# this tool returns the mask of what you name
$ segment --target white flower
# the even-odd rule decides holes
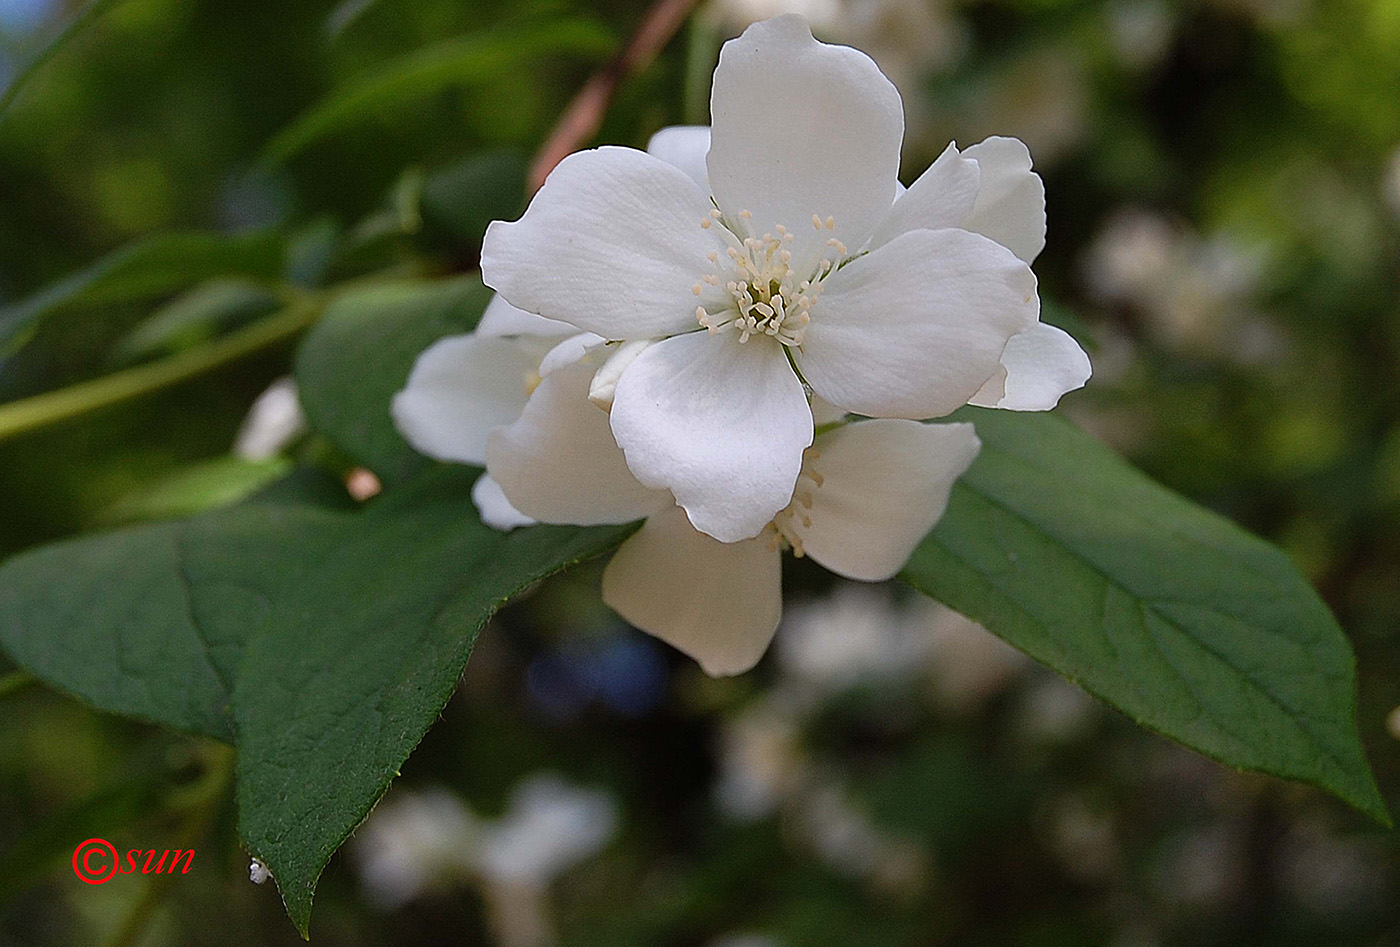
[[[645,524],[617,550],[603,574],[603,600],[630,622],[695,658],[709,674],[735,674],[751,668],[765,651],[781,617],[781,549],[787,547],[846,577],[875,582],[892,577],[943,513],[953,483],[972,462],[980,445],[970,424],[927,425],[899,418],[835,423],[805,452],[796,488],[756,537],[725,544],[695,529],[669,492],[648,488],[633,476],[609,429],[609,415],[590,402],[588,395],[598,353],[544,376],[515,424],[492,431],[487,446],[488,469],[516,510],[541,522],[581,525],[630,522],[645,517]]]
[[[608,147],[572,155],[559,164],[519,222],[491,224],[481,256],[484,279],[513,305],[612,340],[656,340],[615,375],[610,426],[632,472],[645,487],[671,492],[696,528],[725,543],[756,536],[790,503],[814,429],[808,390],[845,411],[878,418],[934,418],[970,402],[1042,410],[1088,377],[1088,360],[1068,336],[1038,322],[1036,283],[1028,264],[1044,243],[1043,190],[1023,144],[995,138],[960,153],[953,145],[902,195],[896,178],[904,119],[899,94],[868,57],[854,49],[817,43],[800,17],[786,16],[756,24],[723,48],[711,95],[714,120],[705,161],[660,158],[632,149]],[[693,128],[667,142],[679,154],[705,140]]]

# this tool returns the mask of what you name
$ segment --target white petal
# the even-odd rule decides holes
[[[955,144],[951,142],[940,156],[895,202],[890,212],[880,223],[871,239],[870,250],[882,245],[897,236],[914,229],[940,229],[960,226],[972,211],[978,195],[980,174],[977,162],[960,155]]]
[[[721,305],[728,298],[722,289],[703,287],[699,298],[691,292],[713,268],[705,255],[721,246],[718,237],[700,226],[712,208],[707,197],[683,172],[661,160],[634,149],[607,147],[569,155],[555,168],[518,222],[492,222],[485,235],[481,263],[484,281],[518,307],[612,339],[653,337],[694,328],[696,305]]]
[[[488,303],[478,324],[475,334],[482,337],[496,337],[517,335],[558,336],[571,334],[576,331],[574,327],[566,323],[536,315],[514,307],[498,294]]]
[[[509,531],[518,527],[535,525],[537,521],[519,512],[510,502],[497,482],[488,474],[483,474],[472,487],[471,496],[483,522],[495,529],[502,531]]]
[[[653,135],[649,141],[646,149],[648,153],[684,171],[708,194],[709,190],[706,165],[706,156],[710,146],[710,128],[706,126],[671,126],[662,129]]]
[[[617,383],[611,417],[612,430],[635,476],[647,486],[670,489],[696,528],[726,543],[755,536],[788,501],[801,466],[802,451],[811,443],[813,424],[804,390],[776,341],[759,336],[742,345],[734,332],[713,335],[702,331],[665,340],[647,349],[628,366]]]
[[[893,204],[903,130],[903,111],[899,93],[868,56],[854,49],[816,42],[802,17],[787,15],[757,23],[723,46],[711,91],[712,141],[707,162],[710,185],[719,207],[730,217],[751,210],[754,235],[773,232],[780,223],[797,235],[792,249],[796,260],[813,262],[831,233],[813,231],[811,216],[835,218],[834,235],[854,251],[862,245]]]
[[[1028,266],[990,239],[960,229],[910,231],[833,273],[812,312],[812,318],[796,360],[804,376],[819,396],[854,413],[878,417],[930,418],[945,415],[966,403],[997,370],[1001,353],[1010,337],[1035,323],[1038,313],[1035,278]]]
[[[1043,181],[1032,169],[1031,155],[1025,144],[1015,138],[992,137],[965,150],[963,156],[978,161],[981,179],[978,197],[971,214],[960,226],[985,235],[1010,249],[1020,258],[1030,264],[1044,247],[1046,231],[1045,194]]]
[[[1083,387],[1091,375],[1092,369],[1088,357],[1072,337],[1057,327],[1038,321],[1034,326],[1012,337],[1001,358],[1004,373],[998,386],[998,375],[970,403],[982,406],[1024,411],[1040,411],[1052,409],[1065,393]]]
[[[485,463],[487,437],[492,428],[513,422],[524,408],[542,356],[551,343],[549,339],[484,338],[471,334],[443,338],[420,354],[404,387],[391,401],[391,415],[401,435],[418,451],[436,459],[478,465]]]
[[[538,373],[542,379],[555,371],[576,363],[585,358],[589,353],[605,344],[605,340],[591,333],[578,333],[569,336],[549,350],[540,362]]]
[[[781,611],[781,555],[766,535],[735,543],[721,543],[693,529],[682,510],[674,507],[654,515],[617,550],[605,570],[602,582],[602,599],[632,625],[660,638],[696,660],[709,675],[733,675],[750,669],[765,652],[779,622]]]
[[[487,445],[487,468],[512,504],[524,514],[545,523],[588,525],[629,523],[673,502],[666,493],[645,488],[630,474],[622,453],[613,440],[606,413],[587,401],[588,384],[596,367],[584,362],[554,372],[540,383],[516,423],[493,431]]]
[[[823,435],[815,444],[808,468],[822,475],[822,486],[811,489],[810,527],[798,526],[805,553],[829,570],[855,580],[878,581],[890,578],[902,568],[915,547],[943,515],[954,482],[971,464],[981,447],[971,424],[924,424],[907,420],[884,419],[853,423]]]

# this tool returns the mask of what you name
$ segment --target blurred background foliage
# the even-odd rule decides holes
[[[600,607],[593,568],[553,580],[501,614],[481,641],[458,693],[375,815],[330,865],[312,934],[322,944],[807,945],[1387,945],[1400,943],[1400,842],[1317,792],[1223,769],[1137,728],[956,616],[897,588],[854,588],[791,562],[792,606],[772,656],[747,677],[715,682]],[[1284,546],[1336,611],[1359,653],[1361,733],[1394,809],[1400,787],[1400,4],[1391,0],[710,0],[649,65],[622,83],[596,140],[639,146],[660,126],[706,120],[707,81],[720,42],[757,17],[802,11],[821,38],[865,48],[900,87],[909,117],[906,184],[951,140],[1013,134],[1028,142],[1048,188],[1049,244],[1037,264],[1047,315],[1091,346],[1096,378],[1062,408],[1160,480]],[[647,12],[644,4],[543,0],[105,0],[102,11],[26,84],[0,123],[0,555],[91,528],[197,510],[238,497],[303,459],[348,474],[348,460],[304,433],[279,455],[238,433],[255,398],[289,370],[297,334],[339,283],[470,272],[486,222],[522,209],[527,165],[580,85],[614,56]],[[233,828],[224,748],[109,717],[11,675],[0,660],[0,944],[196,944],[297,943],[271,887],[251,886]],[[195,870],[159,885],[137,876],[90,888],[68,869],[73,845],[94,834],[126,847],[197,847]],[[0,0],[0,89],[80,12],[65,0]],[[122,371],[148,371],[140,398],[80,387],[79,408],[50,414],[49,394]],[[296,436],[284,394],[260,402]]]

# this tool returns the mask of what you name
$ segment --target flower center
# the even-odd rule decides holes
[[[741,344],[756,335],[772,337],[785,346],[800,347],[824,282],[848,253],[846,246],[832,236],[826,243],[827,253],[816,263],[813,272],[804,273],[794,268],[793,255],[789,247],[795,236],[783,225],[776,226],[776,233],[754,234],[751,227],[752,212],[742,210],[737,221],[726,221],[717,209],[701,221],[701,228],[710,229],[718,222],[718,233],[727,245],[724,255],[716,251],[707,256],[716,269],[691,288],[696,297],[703,293],[705,285],[726,288],[733,303],[713,313],[698,305],[696,320],[712,334],[731,330],[739,332]],[[819,231],[835,231],[835,219],[812,216],[812,225]]]
[[[773,517],[768,527],[770,544],[776,549],[786,546],[791,549],[796,558],[804,557],[805,551],[800,529],[811,528],[812,522],[809,513],[813,505],[814,492],[824,485],[824,477],[815,470],[812,462],[820,457],[819,452],[810,447],[803,454],[803,464],[789,505]]]

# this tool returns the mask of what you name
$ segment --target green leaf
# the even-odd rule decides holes
[[[508,32],[492,32],[449,39],[388,61],[338,91],[294,121],[271,141],[264,150],[263,160],[272,163],[282,163],[317,141],[353,123],[382,114],[410,98],[428,95],[446,88],[489,81],[528,62],[548,56],[571,54],[591,59],[608,54],[615,48],[615,40],[607,30],[593,21],[576,19]]]
[[[243,276],[270,281],[279,277],[282,260],[281,240],[270,231],[233,236],[199,233],[163,234],[132,243],[25,299],[0,308],[0,357],[7,356],[24,343],[40,321],[58,310],[78,306],[90,306],[154,298],[218,276]]]
[[[397,432],[389,414],[390,398],[403,386],[418,355],[438,338],[472,330],[491,294],[475,277],[440,283],[408,283],[380,286],[342,297],[329,308],[301,344],[294,373],[310,425],[387,482],[398,482],[428,467],[428,461],[413,451]]]
[[[320,495],[314,484],[290,483],[267,491],[242,506],[178,522],[128,529],[34,550],[0,567],[0,646],[36,676],[103,709],[236,742],[240,830],[249,849],[272,869],[293,922],[306,934],[316,882],[330,857],[371,808],[449,699],[480,630],[497,607],[523,588],[566,566],[617,547],[634,527],[540,527],[503,534],[481,524],[469,495],[477,471],[461,467],[440,467],[359,509],[328,509],[308,504]]]
[[[246,535],[229,547],[225,538],[197,544],[213,558],[188,566],[194,583],[228,574],[217,553],[235,554],[242,540],[294,550],[300,572],[273,596],[242,661],[234,696],[237,732],[240,829],[247,845],[272,871],[294,924],[306,934],[316,881],[330,857],[366,815],[451,696],[479,629],[496,608],[525,586],[568,565],[614,548],[631,532],[632,526],[596,528],[538,527],[504,534],[481,524],[468,496],[476,470],[440,467],[416,483],[385,498],[360,517],[322,517],[317,529],[267,510],[262,521],[239,518]],[[218,608],[250,614],[246,606],[264,600],[258,588],[230,590]]]
[[[55,688],[77,697],[99,709],[232,742],[233,726],[228,700],[242,645],[253,624],[247,611],[222,614],[198,599],[188,573],[190,534],[224,547],[218,533],[241,534],[239,519],[272,507],[285,512],[319,498],[299,475],[282,489],[269,488],[244,507],[193,520],[164,522],[127,528],[41,547],[14,557],[0,567],[0,646],[15,662]],[[294,564],[275,548],[249,551],[246,563],[230,562],[236,575],[252,571],[273,575]]]
[[[104,710],[232,742],[233,730],[228,704],[233,670],[228,642],[214,639],[193,618],[181,547],[185,524],[158,523],[52,545],[17,556],[0,568],[0,644],[16,662],[52,686]]]
[[[1355,730],[1355,661],[1348,642],[1326,607],[1282,552],[1220,517],[1160,487],[1085,433],[1058,417],[968,409],[984,445],[978,460],[955,488],[948,511],[901,574],[908,583],[987,626],[997,634],[1144,725],[1228,765],[1260,771],[1326,788],[1367,815],[1390,824]]]

